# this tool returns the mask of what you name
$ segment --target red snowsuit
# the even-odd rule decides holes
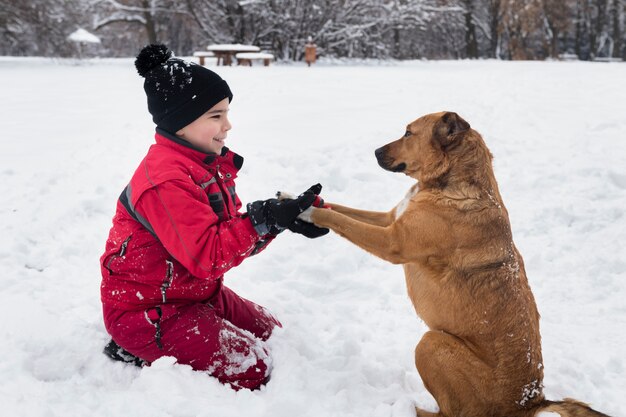
[[[102,281],[101,290],[105,327],[115,341],[129,352],[149,362],[166,355],[176,357],[179,363],[191,365],[195,370],[204,370],[236,388],[257,388],[268,378],[271,364],[265,348],[257,338],[266,340],[279,322],[263,308],[240,297],[222,284],[224,273],[265,248],[273,236],[259,237],[246,214],[240,214],[241,202],[236,194],[234,181],[244,159],[225,148],[221,155],[203,153],[176,136],[157,129],[156,139],[120,197],[105,251],[101,258]]]

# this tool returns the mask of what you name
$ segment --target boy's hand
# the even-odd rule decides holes
[[[328,208],[325,204],[323,199],[319,195],[322,189],[322,185],[318,183],[310,187],[305,193],[312,192],[316,195],[316,197],[312,205],[312,206],[322,208]],[[283,191],[278,191],[275,196],[280,200],[289,200],[295,198],[292,193]]]
[[[330,232],[328,228],[321,228],[316,226],[310,222],[305,221],[301,219],[301,215],[299,215],[297,219],[287,228],[294,233],[301,234],[308,238],[315,238],[323,236]],[[304,211],[310,211],[312,207],[319,207],[321,208],[326,207],[323,200],[319,195],[322,189],[321,184],[316,184],[308,189],[307,192],[313,192],[316,196],[316,197],[312,205]],[[293,199],[292,194],[280,191],[276,193],[278,200],[286,200]]]
[[[321,190],[321,185],[317,184],[306,191],[295,199],[288,199],[280,200],[275,198],[266,200],[260,200],[247,204],[247,212],[257,233],[261,236],[272,234],[276,235],[293,224],[297,216],[313,204],[317,196],[314,191]]]
[[[325,235],[330,232],[328,228],[321,228],[311,223],[301,220],[297,218],[288,229],[294,233],[300,234],[308,238],[317,238]]]

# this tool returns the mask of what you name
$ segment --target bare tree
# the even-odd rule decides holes
[[[201,33],[201,37],[209,43],[220,43],[233,41],[233,37],[232,33],[236,32],[233,18],[231,14],[236,2],[225,0],[185,0],[188,12],[195,22]]]
[[[573,17],[571,14],[572,6],[570,1],[564,0],[556,2],[552,0],[540,0],[539,4],[544,23],[543,30],[545,37],[544,48],[548,50],[546,54],[554,58],[558,58],[560,49],[559,46],[559,38],[569,27]]]
[[[304,45],[309,35],[313,38],[321,55],[345,57],[399,58],[463,58],[542,59],[573,51],[582,59],[594,59],[598,57],[626,57],[626,0],[30,0],[26,1],[0,0],[0,53],[18,55],[70,56],[76,53],[66,36],[79,26],[96,33],[102,40],[101,50],[104,54],[123,56],[135,55],[141,46],[149,42],[166,42],[178,55],[187,54],[210,43],[252,43],[271,50],[278,58],[297,60],[302,58]]]
[[[79,26],[86,25],[86,16],[84,4],[78,0],[32,0],[28,2],[9,0],[0,0],[0,30],[2,37],[0,44],[0,54],[12,55],[72,56],[76,51],[75,45],[67,40],[67,36]]]
[[[488,37],[489,41],[488,56],[494,58],[498,58],[500,55],[500,28],[502,24],[502,0],[487,0],[486,8],[488,17],[489,36]]]
[[[187,13],[182,2],[169,0],[96,0],[91,3],[92,9],[97,12],[93,25],[93,29],[96,30],[103,28],[109,25],[121,23],[139,25],[145,30],[145,34],[149,43],[157,43],[161,25],[165,22],[173,15]]]
[[[473,0],[460,0],[464,10],[463,11],[465,26],[465,32],[466,54],[468,58],[479,58],[478,44],[476,32],[475,17],[476,14]]]
[[[602,54],[602,51],[606,46],[608,39],[608,12],[608,0],[595,0],[592,2],[591,29],[589,33],[589,41],[591,48],[591,53],[594,58]]]
[[[575,5],[576,9],[576,28],[575,35],[577,52],[582,59],[592,60],[600,57],[623,56],[623,52],[624,38],[624,0],[577,0]]]
[[[542,22],[541,17],[541,7],[540,0],[503,0],[502,4],[503,10],[503,17],[501,31],[501,36],[505,37],[507,44],[508,58],[515,60],[540,59],[545,57],[544,50],[541,46],[544,37],[540,35],[540,30]]]
[[[624,38],[626,31],[624,30],[626,15],[626,1],[622,0],[612,0],[610,5],[611,27],[611,50],[609,56],[616,58],[622,58],[626,59],[625,39]]]

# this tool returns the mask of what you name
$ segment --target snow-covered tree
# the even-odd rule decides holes
[[[624,49],[625,37],[626,0],[576,0],[574,5],[575,9],[576,19],[574,36],[576,53],[583,59],[594,59],[598,57],[622,57],[626,58]]]
[[[148,43],[156,43],[160,34],[161,26],[173,15],[185,13],[184,4],[179,1],[171,0],[92,0],[91,7],[95,12],[94,17],[93,28],[97,30],[109,25],[123,23],[140,26],[144,30]]]
[[[88,21],[84,3],[79,0],[32,0],[26,1],[0,0],[0,31],[2,35],[2,41],[0,41],[0,54],[13,55],[69,56],[76,52],[75,45],[67,41],[67,36],[80,26],[88,25]]]
[[[76,53],[75,47],[67,41],[67,35],[80,27],[95,33],[102,39],[101,53],[115,56],[134,56],[145,43],[165,42],[179,55],[189,54],[211,43],[251,43],[273,52],[279,59],[301,59],[307,37],[312,37],[321,56],[392,58],[402,59],[421,58],[476,58],[531,59],[556,58],[565,52],[574,52],[582,59],[593,59],[597,57],[626,57],[626,0],[241,0],[0,0],[0,53],[17,55],[71,56]]]

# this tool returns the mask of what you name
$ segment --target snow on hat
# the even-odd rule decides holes
[[[142,48],[135,61],[135,66],[140,76],[145,77],[144,88],[147,96],[148,108],[156,125],[164,130],[174,133],[192,122],[225,98],[232,100],[233,95],[227,83],[216,73],[202,66],[174,57],[171,51],[163,44],[152,44]]]

